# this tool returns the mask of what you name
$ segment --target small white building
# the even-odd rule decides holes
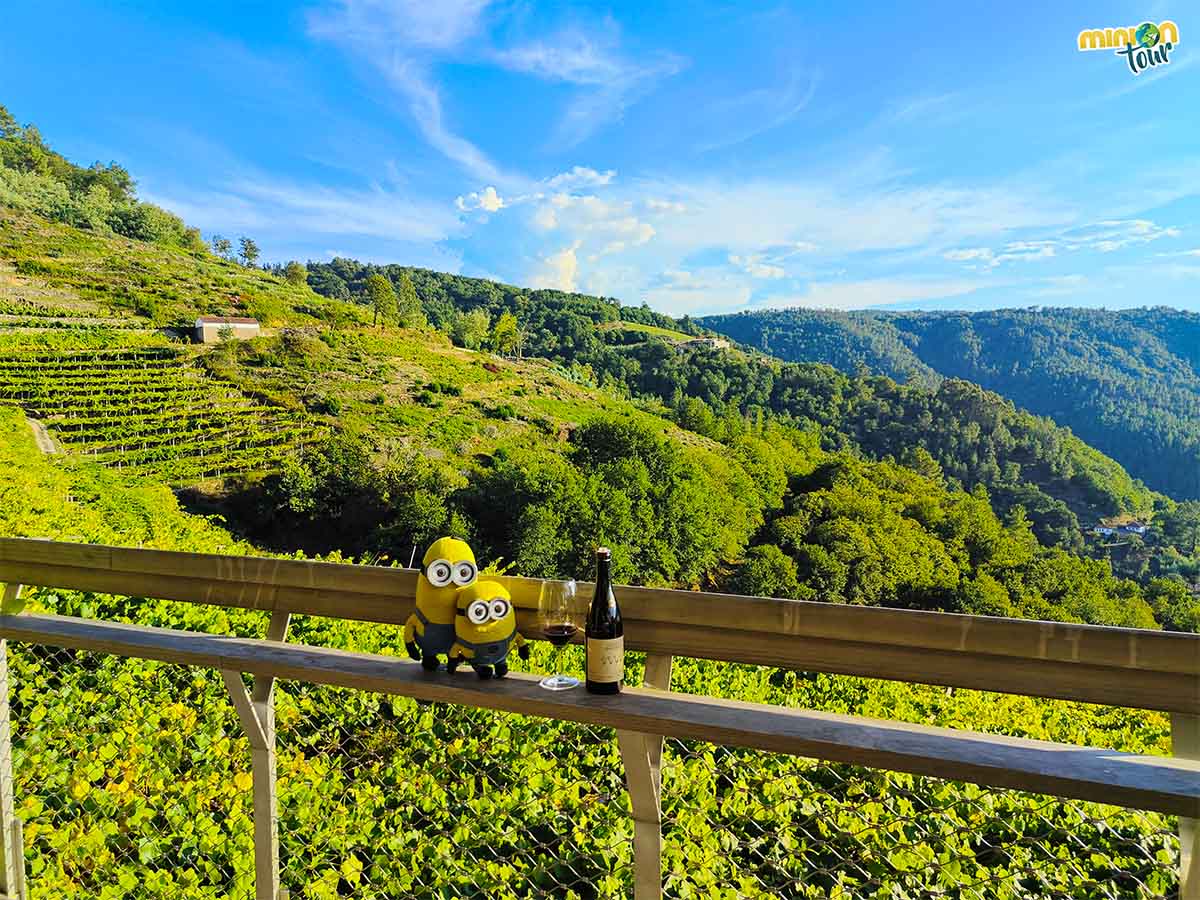
[[[259,336],[261,332],[260,324],[256,319],[241,317],[201,316],[195,321],[195,338],[198,343],[217,343],[221,341],[223,333],[227,334],[233,339],[246,340]]]

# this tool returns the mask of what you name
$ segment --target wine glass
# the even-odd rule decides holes
[[[544,689],[558,691],[574,688],[580,684],[579,678],[559,673],[562,648],[571,641],[579,629],[580,615],[576,606],[576,584],[574,580],[560,582],[544,582],[539,597],[538,624],[542,634],[555,648],[553,667],[555,674],[543,678],[539,684]]]

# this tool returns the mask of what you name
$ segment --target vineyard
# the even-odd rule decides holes
[[[151,344],[108,349],[14,348],[0,354],[0,403],[18,406],[29,416],[45,424],[63,449],[106,465],[178,484],[244,472],[270,471],[289,453],[316,436],[315,424],[294,411],[266,405],[249,397],[232,385],[210,375],[178,347]]]

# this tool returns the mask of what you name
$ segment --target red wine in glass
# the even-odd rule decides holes
[[[576,583],[572,580],[560,582],[544,582],[539,599],[539,620],[542,636],[554,646],[554,673],[539,682],[540,686],[548,690],[560,691],[579,686],[580,679],[560,672],[562,650],[577,634],[582,618],[576,606]]]
[[[577,632],[577,626],[572,623],[562,623],[558,624],[550,624],[543,627],[543,636],[555,647],[563,647],[569,643]]]

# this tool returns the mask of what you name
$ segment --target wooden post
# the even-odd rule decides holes
[[[286,900],[286,892],[279,887],[278,819],[276,794],[275,717],[273,698],[274,679],[269,676],[256,676],[252,694],[246,690],[240,671],[222,670],[221,674],[250,743],[252,768],[256,900]],[[290,618],[289,612],[272,612],[267,640],[285,641]]]
[[[16,818],[13,782],[11,721],[10,716],[7,640],[0,640],[0,893],[12,900],[22,900],[26,897],[25,884],[25,864],[21,822]],[[0,608],[5,612],[18,609],[22,588],[21,584],[8,584],[4,590]]]
[[[618,730],[617,737],[624,767],[634,822],[634,900],[658,900],[662,897],[661,766],[663,736]],[[644,685],[669,691],[672,657],[664,654],[647,654]]]
[[[1180,852],[1180,883],[1179,900],[1200,900],[1200,819],[1181,816],[1179,820]],[[1174,712],[1172,716],[1172,743],[1174,756],[1189,759],[1200,759],[1200,716]]]

